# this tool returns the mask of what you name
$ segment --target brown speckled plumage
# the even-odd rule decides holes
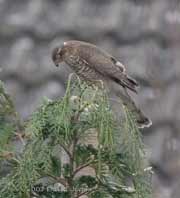
[[[101,81],[105,84],[111,84],[111,82],[120,85],[122,89],[116,95],[120,96],[123,103],[129,107],[137,116],[137,121],[140,127],[149,126],[150,124],[150,120],[144,116],[144,114],[138,109],[133,101],[129,95],[127,89],[137,93],[137,89],[138,85],[136,81],[132,78],[127,75],[124,66],[112,56],[107,53],[96,46],[92,44],[80,41],[66,41],[61,47],[57,47],[53,50],[52,54],[52,58],[56,66],[58,66],[60,62],[64,62],[70,66],[80,78],[90,83],[96,84],[97,82]]]

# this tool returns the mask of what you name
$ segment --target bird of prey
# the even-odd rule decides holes
[[[137,93],[138,83],[134,79],[127,75],[126,70],[123,64],[118,61],[112,56],[96,46],[87,42],[71,40],[71,41],[64,42],[62,46],[55,47],[52,52],[52,60],[57,67],[62,62],[64,62],[71,67],[80,78],[89,83],[98,85],[98,82],[103,82],[104,87],[107,89],[111,96],[115,94],[115,95],[119,97],[124,105],[135,115],[136,121],[140,129],[141,128],[148,127],[151,125],[151,121],[144,114],[136,105],[129,94],[127,90]]]

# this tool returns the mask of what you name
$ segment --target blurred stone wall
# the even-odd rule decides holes
[[[0,66],[2,70],[0,74],[0,78],[5,82],[7,90],[11,94],[15,101],[17,109],[24,118],[31,114],[34,109],[39,105],[43,97],[56,98],[62,96],[64,92],[65,82],[70,71],[64,64],[61,68],[55,68],[51,60],[51,50],[55,45],[70,39],[77,39],[91,42],[105,49],[126,65],[128,72],[140,82],[141,86],[136,100],[153,122],[153,126],[149,129],[144,131],[145,142],[151,150],[149,157],[156,173],[153,177],[154,198],[180,198],[180,188],[180,96],[180,0],[12,0],[0,0]]]

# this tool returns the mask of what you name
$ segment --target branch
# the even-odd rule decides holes
[[[76,168],[76,169],[73,174],[73,177],[81,170],[84,168],[88,167],[89,165],[93,163],[93,161],[89,161],[91,162],[87,162],[87,163],[80,166]]]
[[[59,142],[59,144],[64,150],[68,155],[70,159],[71,161],[72,159],[72,155],[66,147],[66,146]]]

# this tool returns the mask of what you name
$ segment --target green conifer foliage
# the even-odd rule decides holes
[[[0,163],[3,156],[10,154],[11,149],[9,144],[8,144],[13,135],[17,129],[18,124],[17,123],[17,115],[12,101],[9,95],[5,92],[4,87],[2,82],[0,80]]]
[[[121,123],[117,123],[113,113],[109,105],[108,98],[105,91],[90,87],[78,80],[74,84],[70,77],[68,83],[66,92],[63,98],[55,101],[45,100],[38,110],[33,114],[29,120],[25,130],[26,138],[26,144],[22,153],[12,159],[13,167],[11,172],[0,180],[0,197],[13,198],[28,198],[32,197],[43,198],[78,198],[86,195],[88,198],[147,198],[151,197],[151,169],[145,165],[145,157],[144,146],[141,139],[141,134],[136,125],[133,115],[124,106],[125,118]],[[6,131],[5,129],[0,129],[0,139]],[[0,150],[3,148],[0,140]],[[94,137],[93,142],[89,140]],[[86,171],[88,169],[92,171]]]

